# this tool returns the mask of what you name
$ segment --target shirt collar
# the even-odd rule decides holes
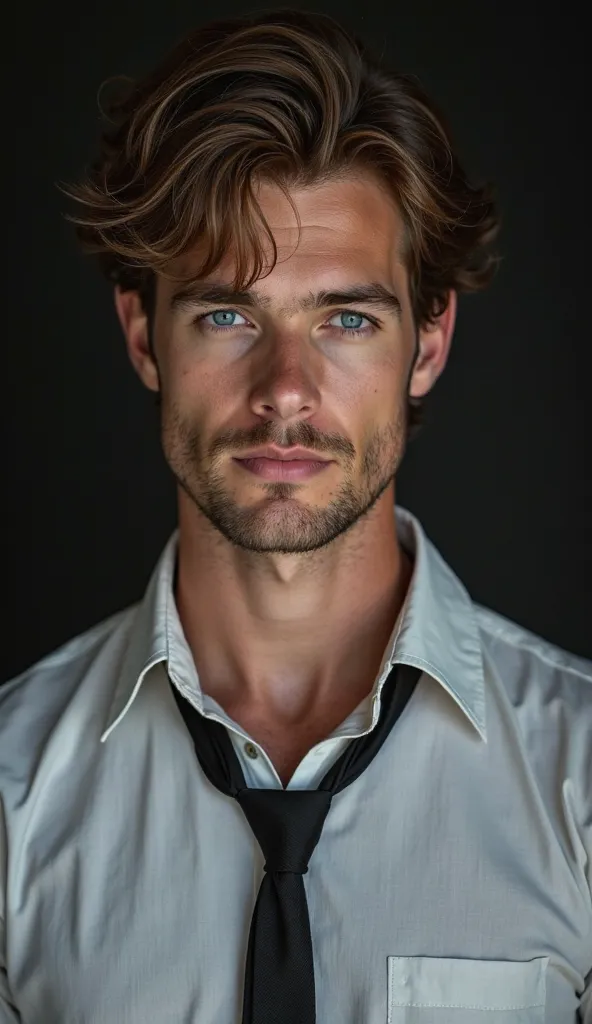
[[[373,703],[373,726],[378,716],[380,691],[394,663],[403,663],[415,666],[426,672],[443,686],[476,728],[482,739],[487,742],[485,718],[485,685],[479,629],[472,600],[463,585],[427,537],[418,519],[402,506],[394,506],[399,541],[414,559],[413,573],[405,601],[390,638],[371,696]],[[175,530],[165,547],[153,573],[142,602],[135,609],[127,649],[120,668],[117,685],[101,741],[105,741],[130,709],[146,675],[158,662],[166,662],[169,674],[185,695],[203,712],[204,700],[193,658],[178,615],[173,592],[179,530]]]

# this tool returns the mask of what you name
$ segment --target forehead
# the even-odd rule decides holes
[[[287,190],[299,217],[280,188],[266,183],[260,184],[256,190],[256,198],[272,233],[277,249],[277,261],[271,272],[264,271],[256,286],[259,293],[285,299],[293,289],[332,288],[351,280],[383,281],[385,286],[401,279],[405,272],[404,260],[405,232],[403,219],[393,198],[373,178],[359,175],[306,188]],[[235,261],[231,249],[212,276],[217,280],[231,281],[234,276]],[[195,249],[177,262],[174,275],[191,275],[193,266],[199,266],[199,250]],[[271,266],[274,251],[263,233],[261,238],[265,258]]]
[[[369,176],[356,176],[328,182],[313,187],[288,190],[288,195],[298,214],[302,231],[310,245],[311,240],[321,243],[351,246],[353,240],[362,247],[375,248],[381,244],[387,251],[401,242],[402,218],[394,200],[378,182]],[[258,202],[274,234],[285,246],[293,246],[298,238],[298,226],[292,205],[284,193],[275,186],[263,183],[256,191]]]

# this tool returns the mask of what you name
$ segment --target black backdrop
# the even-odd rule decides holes
[[[477,600],[573,652],[592,658],[592,431],[590,427],[590,333],[587,308],[589,171],[585,158],[590,127],[585,24],[575,4],[480,3],[415,0],[390,5],[384,15],[377,0],[349,9],[329,1],[316,6],[357,30],[389,62],[417,75],[446,111],[463,158],[474,176],[496,180],[504,223],[500,246],[504,259],[495,283],[486,294],[462,300],[450,362],[430,398],[430,425],[410,447],[398,478],[397,500],[419,516],[427,532]],[[107,287],[77,250],[72,230],[61,218],[65,203],[54,182],[76,176],[92,153],[98,125],[97,90],[108,75],[145,71],[177,38],[196,23],[243,10],[243,5],[191,4],[182,0],[103,0],[101,4],[34,1],[14,7],[4,39],[3,70],[3,346],[4,446],[2,564],[5,568],[1,681],[11,677],[74,635],[139,598],[176,518],[174,486],[160,451],[156,408],[128,363]]]

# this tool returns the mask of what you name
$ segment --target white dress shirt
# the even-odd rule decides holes
[[[310,914],[319,1024],[592,1024],[592,663],[562,650],[474,602],[409,511],[395,507],[400,542],[415,560],[412,581],[370,694],[337,729],[303,758],[287,788],[314,788],[348,744],[377,724],[382,685],[395,661],[423,670],[407,708],[364,774],[335,797],[304,881]],[[245,959],[251,916],[263,873],[262,853],[238,803],[210,785],[197,762],[193,743],[173,698],[169,680],[203,714],[226,725],[250,787],[282,788],[266,752],[212,699],[203,693],[173,598],[177,532],[164,550],[142,601],[86,632],[0,688],[0,1024],[239,1024],[241,1016]]]

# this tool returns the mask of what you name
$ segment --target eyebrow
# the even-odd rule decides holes
[[[402,305],[396,294],[379,282],[353,284],[342,291],[334,291],[322,290],[294,300],[289,306],[285,306],[278,310],[280,316],[287,317],[299,311],[313,311],[329,306],[360,303],[384,310],[395,315],[400,320],[402,316]],[[244,291],[236,291],[228,284],[212,282],[204,283],[196,282],[173,294],[169,303],[169,310],[174,313],[190,310],[196,306],[217,304],[246,306],[253,308],[269,309],[273,304],[271,299],[254,290]]]

